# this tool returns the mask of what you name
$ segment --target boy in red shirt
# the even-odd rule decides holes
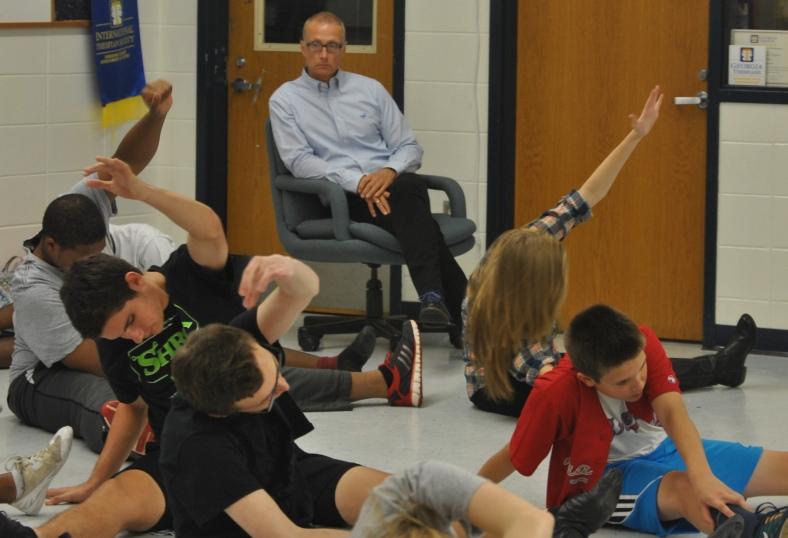
[[[788,508],[759,510],[754,514],[746,509],[744,497],[788,494],[788,454],[724,441],[702,440],[688,415],[669,359],[652,329],[636,326],[628,317],[605,305],[596,305],[575,316],[564,338],[571,361],[562,361],[557,368],[538,379],[521,415],[509,445],[486,462],[479,474],[498,482],[515,470],[530,476],[552,449],[548,475],[547,502],[549,509],[592,487],[607,469],[618,468],[625,474],[617,508],[608,523],[660,535],[701,531],[711,533],[719,523],[738,512],[746,523],[742,536],[786,537],[781,535]]]

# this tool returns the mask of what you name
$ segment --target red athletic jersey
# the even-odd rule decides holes
[[[585,385],[576,377],[577,372],[567,356],[554,370],[539,377],[522,411],[510,443],[510,458],[515,468],[525,476],[531,475],[552,449],[549,471],[546,503],[548,508],[559,506],[568,498],[589,490],[603,474],[614,433],[600,403],[596,390]],[[656,424],[657,420],[651,404],[652,400],[665,392],[680,392],[678,382],[671,363],[653,330],[641,326],[645,341],[645,350],[647,365],[647,379],[642,399],[625,405],[635,418]]]

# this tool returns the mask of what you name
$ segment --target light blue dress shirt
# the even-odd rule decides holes
[[[325,178],[340,185],[343,189],[355,193],[363,175],[385,167],[391,168],[398,173],[418,171],[423,152],[407,122],[394,101],[382,85],[374,79],[341,70],[326,83],[312,78],[304,70],[299,78],[286,83],[276,90],[269,101],[270,115],[276,144],[285,165],[295,177],[311,179]]]

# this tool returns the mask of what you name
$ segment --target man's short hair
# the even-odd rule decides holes
[[[106,228],[104,220],[97,206],[91,199],[84,195],[75,193],[71,193],[58,197],[49,204],[45,211],[42,224],[42,236],[50,237],[62,248],[71,249],[84,245],[93,245],[106,237]]]
[[[624,314],[606,305],[599,304],[578,313],[570,323],[564,338],[565,345],[575,369],[598,382],[606,372],[634,358],[644,348],[644,338],[636,324]]]
[[[263,376],[257,364],[253,348],[255,341],[250,334],[236,327],[218,324],[210,324],[191,334],[184,345],[176,353],[171,364],[173,380],[179,393],[194,409],[203,413],[217,415],[228,415],[236,411],[235,404],[238,400],[252,396],[263,385]]]
[[[343,41],[345,41],[346,32],[344,23],[340,17],[333,13],[328,11],[323,11],[312,15],[306,19],[302,27],[302,40],[304,40],[307,25],[313,22],[335,24],[341,27]]]
[[[76,329],[84,338],[98,338],[111,315],[123,308],[126,302],[137,294],[129,288],[125,280],[125,275],[130,272],[142,273],[139,269],[122,259],[102,253],[76,262],[65,275],[60,295],[68,316]]]

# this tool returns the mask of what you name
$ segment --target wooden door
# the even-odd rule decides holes
[[[239,77],[254,83],[261,75],[261,89],[255,101],[253,90],[236,93],[230,90],[228,97],[228,125],[227,230],[231,251],[249,254],[265,254],[284,251],[278,241],[268,180],[268,164],[263,125],[268,117],[268,101],[272,93],[282,84],[299,76],[303,65],[303,58],[299,52],[254,51],[255,0],[229,0],[229,32],[227,77],[229,82]],[[342,67],[346,70],[363,74],[378,79],[390,92],[392,87],[393,33],[393,0],[377,0],[377,49],[374,54],[346,52]],[[241,68],[235,61],[244,57],[245,63]]]
[[[566,242],[570,264],[568,296],[562,319],[565,323],[581,309],[601,301],[627,312],[636,322],[651,325],[662,338],[701,340],[702,322],[706,139],[706,112],[695,107],[673,105],[673,96],[689,96],[707,88],[698,73],[707,64],[709,3],[705,1],[654,0],[562,0],[558,2],[519,0],[515,224],[523,225],[549,207],[572,188],[577,188],[629,130],[627,113],[639,113],[650,89],[659,82],[665,93],[661,117],[651,134],[641,142],[606,198],[595,207],[595,217],[570,235]]]

